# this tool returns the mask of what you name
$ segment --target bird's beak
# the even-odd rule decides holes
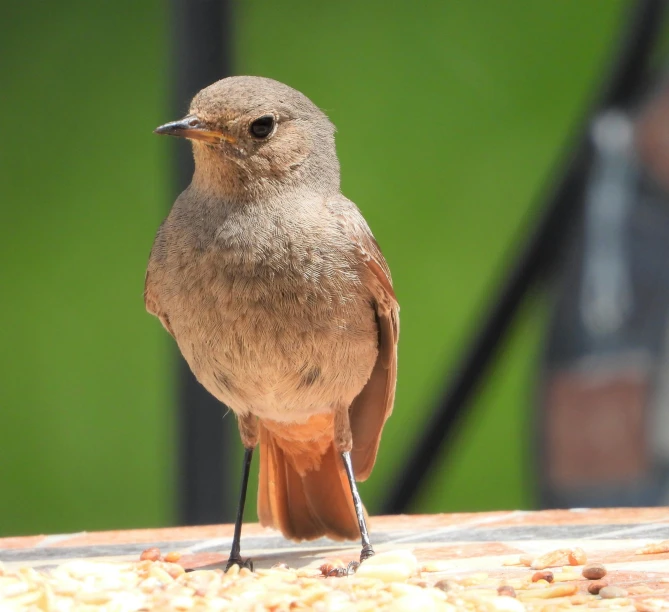
[[[214,144],[218,144],[222,141],[226,141],[232,144],[236,144],[236,139],[230,135],[219,131],[210,129],[195,115],[190,115],[179,120],[164,124],[153,131],[156,133],[182,137],[194,140],[198,140]]]

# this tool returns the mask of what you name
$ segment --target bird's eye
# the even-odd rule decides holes
[[[255,137],[261,139],[267,138],[273,131],[275,123],[275,118],[271,115],[265,115],[251,122],[249,129],[251,134]]]

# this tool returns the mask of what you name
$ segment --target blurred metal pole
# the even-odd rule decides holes
[[[226,409],[197,382],[184,360],[179,357],[179,450],[178,469],[179,521],[183,524],[208,524],[233,521],[235,512],[235,495],[228,495],[229,491],[237,488],[237,482],[231,482],[231,465],[238,465],[234,453],[237,429],[234,417],[223,419]],[[174,116],[167,119],[175,119],[185,114],[191,98],[202,88],[231,74],[231,3],[227,0],[171,0],[171,10],[173,57],[172,55]],[[194,170],[190,144],[186,142],[175,142],[175,173],[177,193],[181,192],[190,182]]]
[[[446,441],[453,436],[455,428],[489,368],[514,320],[519,307],[528,291],[550,267],[554,260],[565,234],[579,211],[579,202],[588,161],[591,155],[588,133],[589,122],[598,109],[625,106],[637,97],[647,80],[646,63],[661,28],[664,0],[645,0],[632,4],[623,35],[617,48],[617,55],[603,93],[593,111],[587,115],[579,142],[572,150],[569,163],[563,173],[563,179],[551,197],[532,234],[524,245],[520,254],[463,357],[450,381],[446,392],[412,447],[413,451],[407,461],[402,463],[402,470],[395,482],[382,512],[389,514],[405,512],[410,506],[415,496],[437,458],[443,454]]]

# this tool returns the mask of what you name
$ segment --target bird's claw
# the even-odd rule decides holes
[[[355,574],[363,561],[374,555],[374,551],[371,548],[365,549],[361,552],[360,562],[356,561],[352,561],[345,567],[334,567],[329,570],[327,574],[328,577],[338,577],[351,576]]]
[[[351,561],[348,565],[346,569],[346,576],[350,576],[356,573],[360,565],[360,563],[356,561]]]
[[[252,571],[254,570],[252,559],[248,558],[249,559],[244,560],[240,557],[231,557],[228,561],[226,565],[225,571],[227,572],[232,566],[236,565],[242,568],[246,568]]]

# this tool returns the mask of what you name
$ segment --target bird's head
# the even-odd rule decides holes
[[[222,190],[232,197],[257,197],[267,191],[278,195],[287,189],[305,187],[323,192],[339,190],[339,168],[334,141],[334,127],[325,114],[303,94],[279,82],[261,77],[240,76],[223,79],[202,90],[193,99],[186,117],[159,127],[154,132],[187,138],[192,142],[196,168],[193,183],[203,189]]]

